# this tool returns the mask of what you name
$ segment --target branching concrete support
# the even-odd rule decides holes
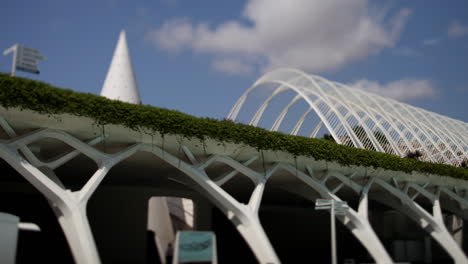
[[[338,219],[346,226],[368,251],[376,263],[393,263],[392,259],[383,246],[380,240],[375,233],[367,218],[368,213],[367,200],[367,193],[371,182],[364,188],[364,191],[359,206],[358,213],[350,207],[345,216],[337,216]],[[332,199],[336,201],[341,201],[341,199],[332,193],[325,185],[326,180],[331,176],[336,176],[340,174],[337,172],[329,172],[325,175],[324,180],[320,181],[304,173],[289,165],[282,165],[281,167],[286,170],[313,189],[319,193],[323,198]],[[307,194],[303,193],[303,190],[295,189],[297,190],[291,190],[307,198]],[[353,185],[353,187],[363,189],[357,186]],[[339,175],[342,177],[348,179],[343,175]],[[309,172],[313,172],[309,167]],[[341,181],[345,184],[346,184],[346,181]]]
[[[199,166],[195,167],[182,161],[177,157],[170,154],[155,146],[142,146],[141,150],[151,153],[183,172],[196,182],[198,186],[204,190],[203,194],[221,210],[236,227],[254,253],[257,259],[261,263],[280,263],[280,262],[258,218],[258,209],[263,194],[264,184],[265,180],[274,172],[271,171],[263,175],[256,172],[228,157],[222,156],[213,156]],[[256,185],[248,206],[237,201],[207,176],[204,170],[206,168],[215,161],[222,162],[230,166],[234,169],[252,179]],[[227,177],[233,177],[228,174]]]
[[[427,184],[423,186],[423,187],[413,183],[407,183],[404,192],[398,187],[395,187],[380,179],[376,178],[371,178],[366,187],[361,187],[338,173],[334,173],[333,175],[356,192],[361,192],[360,208],[363,201],[362,193],[374,182],[380,185],[402,202],[403,208],[392,207],[404,213],[416,222],[421,225],[421,227],[429,232],[433,238],[441,244],[441,245],[457,263],[468,263],[466,257],[451,235],[444,225],[439,199],[439,192],[442,190],[459,203],[461,208],[466,208],[467,201],[446,188],[438,188],[437,194],[433,194],[426,190]],[[425,195],[433,204],[433,213],[432,215],[428,213],[413,200],[419,195]],[[408,188],[412,188],[418,192],[413,197],[409,197],[407,194]],[[395,180],[395,186],[399,186]]]
[[[402,202],[402,207],[409,216],[414,219],[435,238],[457,263],[468,263],[466,257],[444,225],[439,200],[439,193],[444,192],[452,199],[459,203],[461,210],[468,207],[466,197],[461,196],[462,191],[458,190],[453,191],[443,187],[434,194],[426,189],[427,185],[421,186],[414,183],[408,183],[403,191],[397,184],[393,186],[377,177],[370,177],[364,187],[350,179],[356,175],[346,176],[338,172],[328,171],[321,180],[315,178],[313,169],[308,168],[310,175],[289,164],[279,162],[260,173],[251,169],[247,166],[257,160],[260,156],[253,156],[242,164],[228,156],[214,155],[203,161],[198,160],[188,148],[183,146],[183,151],[192,164],[185,162],[178,157],[154,145],[138,144],[115,154],[108,154],[101,152],[90,146],[100,141],[102,137],[86,143],[62,131],[44,129],[22,136],[17,136],[12,129],[5,128],[0,118],[0,124],[14,139],[7,141],[0,141],[0,156],[25,178],[47,198],[54,210],[70,245],[76,263],[100,263],[99,258],[86,214],[86,206],[89,199],[112,167],[138,151],[151,153],[187,175],[195,182],[198,188],[202,189],[202,194],[220,209],[236,227],[239,232],[244,238],[260,263],[280,263],[278,258],[259,220],[258,213],[267,181],[276,171],[283,170],[305,183],[300,188],[289,190],[312,200],[310,187],[322,197],[342,201],[336,194],[342,187],[347,186],[361,196],[357,210],[350,208],[345,215],[337,217],[355,236],[364,246],[377,263],[393,263],[391,258],[376,235],[368,220],[368,193],[372,184],[378,184]],[[94,161],[98,168],[85,185],[78,191],[72,192],[63,185],[53,170],[67,162],[80,153],[85,155]],[[45,162],[39,160],[27,145],[43,138],[53,138],[71,146],[74,150],[53,161]],[[244,204],[239,202],[220,187],[238,174],[248,177],[255,186],[248,203]],[[204,170],[216,162],[232,167],[232,171],[211,179]],[[428,198],[433,204],[432,215],[414,202],[418,194]],[[332,177],[342,182],[332,190],[329,190],[325,183]],[[418,193],[409,198],[407,191],[410,187]]]
[[[446,251],[454,261],[456,263],[468,263],[468,260],[460,247],[445,226],[439,200],[440,189],[438,189],[434,195],[420,186],[413,184],[407,184],[406,190],[411,187],[430,200],[432,204],[432,214],[428,212],[413,200],[407,193],[402,191],[398,188],[393,186],[386,182],[380,179],[376,179],[376,184],[380,185],[394,196],[400,200],[402,204],[407,210],[401,210],[418,223],[423,229],[427,230],[430,234]]]
[[[86,206],[89,199],[110,169],[117,163],[136,152],[137,146],[132,147],[120,153],[112,155],[103,154],[80,141],[63,132],[44,129],[37,131],[22,137],[18,137],[10,141],[0,143],[0,156],[46,197],[53,209],[64,232],[71,249],[73,257],[77,263],[100,263],[100,261],[88,221],[86,213]],[[98,164],[98,168],[81,190],[73,192],[65,188],[51,168],[61,164],[53,163],[49,166],[45,162],[39,165],[46,165],[40,169],[36,167],[20,155],[18,151],[20,150],[35,163],[40,162],[27,147],[27,144],[31,143],[38,139],[47,137],[61,140],[92,159]],[[77,155],[73,151],[71,155],[66,155],[63,162],[69,161],[70,156]]]
[[[62,188],[46,176],[40,171],[21,158],[19,154],[5,148],[5,145],[0,145],[0,156],[13,167],[42,193],[47,198],[54,210],[61,225],[71,249],[74,258],[77,263],[99,263],[99,259],[86,216],[86,201],[81,200],[76,194]]]
[[[232,177],[238,172],[243,174],[250,178],[256,185],[248,205],[239,204],[235,201],[232,205],[225,206],[221,205],[220,208],[228,208],[227,211],[228,218],[235,224],[238,230],[250,246],[259,260],[263,263],[260,259],[266,251],[261,249],[271,247],[258,219],[258,211],[266,180],[275,172],[280,169],[287,170],[290,174],[295,176],[320,193],[323,197],[336,200],[341,201],[333,192],[327,189],[325,185],[326,180],[330,175],[325,176],[325,180],[321,182],[309,176],[289,165],[278,163],[268,170],[264,177],[228,157],[213,156],[197,168],[203,170],[215,161],[222,162],[237,170],[217,179],[216,182],[221,184],[225,182],[223,179]],[[351,209],[344,217],[339,217],[339,220],[343,222],[368,250],[377,263],[393,263],[389,255],[374,232],[367,218],[368,211],[367,204],[367,193],[371,183],[366,188],[360,204],[360,210],[357,212]],[[175,156],[174,164],[186,165],[181,163]],[[219,197],[210,199],[219,205]],[[221,196],[229,196],[221,188]],[[211,184],[211,180],[201,171],[207,181]],[[189,175],[190,171],[185,171],[180,166],[177,167]],[[237,209],[237,213],[228,207],[233,207]],[[173,158],[166,153],[165,158]],[[298,193],[306,197],[308,193]],[[158,157],[165,159],[162,154]],[[236,208],[236,203],[241,208]],[[257,243],[261,241],[266,243]],[[256,242],[254,245],[250,242]],[[196,175],[193,179],[196,180]],[[259,237],[262,240],[258,241]]]

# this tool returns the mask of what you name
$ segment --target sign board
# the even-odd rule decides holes
[[[317,199],[315,205],[315,209],[318,210],[330,210],[332,207],[332,203],[334,203],[335,214],[340,215],[344,215],[349,208],[347,202],[343,201],[335,201],[331,199]]]
[[[22,71],[34,74],[38,74],[40,73],[39,70],[35,70],[30,68],[20,66],[16,66],[16,69]]]
[[[179,231],[176,237],[175,252],[173,260],[173,264],[186,263],[217,263],[216,244],[216,240],[214,232],[190,231]]]
[[[22,71],[35,74],[39,74],[40,72],[38,68],[38,64],[40,60],[45,60],[45,57],[41,55],[39,50],[33,49],[16,44],[4,51],[4,55],[14,52],[13,59],[12,72],[12,76],[15,76],[16,70]]]
[[[315,205],[315,209],[318,210],[327,210],[331,208],[333,200],[329,199],[317,199]]]
[[[39,54],[39,51],[38,50],[25,47],[23,47],[23,50],[30,53],[35,54]]]
[[[17,60],[16,69],[22,71],[31,73],[35,74],[39,74],[40,72],[38,68],[38,66],[39,60],[43,60],[46,59],[42,56],[41,56],[38,50],[33,49],[18,45],[17,48]]]

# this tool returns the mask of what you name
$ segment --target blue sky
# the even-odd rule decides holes
[[[5,0],[0,11],[0,49],[6,49],[17,42],[40,50],[47,58],[40,66],[41,72],[39,76],[22,73],[18,75],[41,80],[57,86],[84,92],[99,94],[121,29],[125,29],[138,83],[144,104],[179,110],[197,116],[224,118],[238,98],[264,71],[283,66],[294,67],[337,81],[358,86],[442,114],[468,122],[468,1],[460,0],[443,1],[433,0],[398,1],[332,0],[328,1],[306,0],[271,1],[265,0],[231,1],[200,0],[196,1],[180,0],[128,1],[120,0],[80,1],[55,0],[39,1]],[[9,72],[12,56],[1,56],[0,71]]]

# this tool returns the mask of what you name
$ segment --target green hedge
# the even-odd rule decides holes
[[[202,140],[212,138],[224,142],[241,143],[249,145],[260,150],[286,151],[296,156],[310,156],[317,160],[335,161],[343,165],[354,165],[408,172],[414,171],[448,176],[456,178],[468,179],[468,170],[452,166],[418,161],[411,159],[404,159],[393,155],[339,145],[326,140],[287,135],[277,132],[270,132],[263,129],[229,121],[221,121],[209,118],[198,118],[176,111],[145,105],[136,105],[108,99],[97,95],[81,93],[59,88],[37,81],[0,74],[0,105],[7,107],[18,107],[22,109],[29,109],[40,113],[49,115],[67,113],[92,118],[99,124],[120,124],[135,130],[157,132],[163,134],[178,134],[189,138],[194,137]]]

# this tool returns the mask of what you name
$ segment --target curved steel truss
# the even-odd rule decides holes
[[[292,120],[296,124],[289,133],[296,136],[305,122],[314,113],[319,117],[319,121],[313,124],[314,129],[310,132],[310,137],[316,137],[323,125],[329,132],[337,143],[362,148],[403,156],[409,152],[420,151],[423,160],[454,165],[459,165],[463,160],[468,159],[468,123],[457,120],[371,93],[293,69],[279,69],[267,73],[257,80],[238,100],[229,113],[228,119],[235,120],[251,92],[265,85],[274,85],[275,87],[254,114],[249,124],[257,127],[272,100],[288,91],[294,91],[295,95],[276,117],[270,130],[277,131],[294,105],[303,100],[308,104],[308,109],[302,113],[298,120]]]

